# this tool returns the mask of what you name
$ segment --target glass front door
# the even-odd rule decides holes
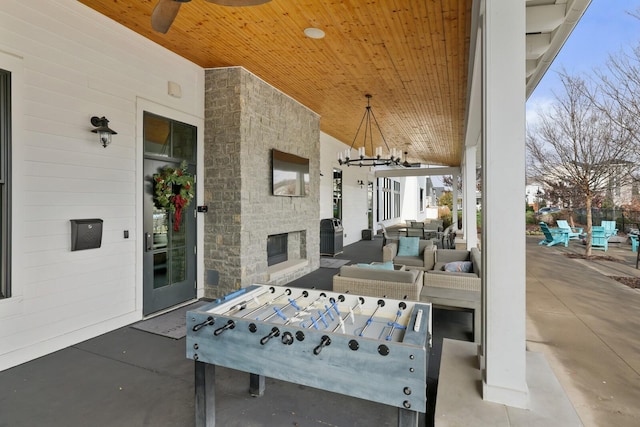
[[[153,177],[168,167],[178,169],[183,161],[187,162],[187,172],[195,177],[195,147],[196,127],[150,114],[145,113],[144,120],[145,155],[144,166],[144,239],[143,314],[147,315],[195,298],[196,294],[196,244],[195,195],[188,206],[178,216],[160,202],[156,194],[156,182]],[[179,192],[179,187],[172,191]]]
[[[180,303],[195,298],[196,294],[195,271],[195,237],[196,233],[195,218],[193,212],[195,206],[190,205],[183,213],[178,227],[175,226],[176,222],[175,214],[169,210],[158,206],[155,200],[153,176],[167,166],[178,167],[178,164],[171,164],[167,162],[145,159],[145,180],[147,184],[145,193],[144,214],[144,273],[143,296],[143,314],[146,315]]]

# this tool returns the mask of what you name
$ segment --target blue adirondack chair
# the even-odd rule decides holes
[[[553,246],[557,244],[563,244],[566,248],[568,245],[568,233],[561,231],[556,233],[552,233],[548,226],[545,222],[540,222],[539,224],[542,231],[545,237],[545,239],[540,242],[539,245]]]
[[[564,231],[568,232],[568,238],[571,240],[579,240],[581,235],[583,232],[583,228],[575,227],[571,227],[566,220],[556,220],[556,224],[558,225],[558,229]]]
[[[638,235],[633,234],[629,234],[628,236],[631,241],[632,248],[632,252],[637,252],[638,250],[639,243],[639,239]]]
[[[602,226],[592,226],[592,240],[591,244],[593,249],[598,249],[606,251],[608,250],[608,240],[610,236],[607,236],[607,230]]]
[[[609,237],[617,235],[618,229],[617,231],[616,225],[616,221],[609,221],[603,220],[602,222],[601,220],[601,225],[604,229],[606,238],[608,239]]]

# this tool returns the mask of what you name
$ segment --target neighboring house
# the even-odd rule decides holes
[[[533,178],[525,189],[527,204],[535,207],[536,212],[541,205],[552,205],[566,208],[570,207],[575,208],[584,206],[584,196],[579,189],[571,190],[571,184],[567,182],[566,178],[570,173],[566,166],[558,166],[550,171],[549,176],[556,177],[551,180],[556,185],[542,184],[542,180]],[[622,161],[611,162],[607,167],[613,171],[609,178],[604,178],[592,185],[596,198],[610,201],[614,206],[618,207],[630,204],[638,195],[638,181],[631,178],[635,165]]]
[[[543,185],[539,183],[530,183],[525,186],[525,197],[527,205],[533,207],[534,211],[538,211],[542,202],[544,201],[544,197],[545,195]],[[546,201],[544,204],[546,205]]]

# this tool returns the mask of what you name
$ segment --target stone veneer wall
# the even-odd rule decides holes
[[[268,235],[292,232],[302,232],[302,239],[308,264],[278,281],[285,283],[319,268],[319,227],[320,131],[318,115],[241,67],[208,69],[205,74],[205,132],[204,149],[205,191],[204,202],[210,209],[205,215],[204,246],[205,282],[205,297],[218,297],[244,286],[268,283],[266,242]],[[310,162],[310,194],[306,197],[276,197],[271,194],[271,152],[273,148],[308,158]]]

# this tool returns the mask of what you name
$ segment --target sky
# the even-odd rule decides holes
[[[538,112],[554,99],[553,91],[562,94],[562,90],[557,73],[564,69],[571,75],[593,75],[593,68],[604,69],[609,55],[614,55],[637,46],[640,42],[640,19],[631,16],[628,12],[633,12],[640,15],[640,0],[593,0],[546,73],[527,101],[527,122],[531,123],[535,121]]]

